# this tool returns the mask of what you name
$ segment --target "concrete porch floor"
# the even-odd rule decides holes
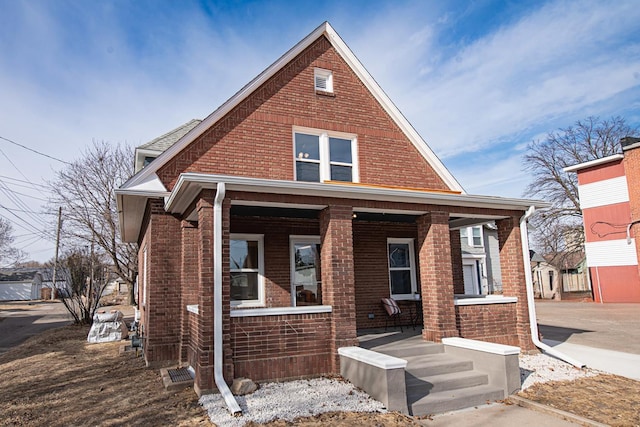
[[[385,329],[385,328],[361,329],[357,330],[357,338],[362,348],[371,349],[380,346],[393,343],[414,342],[428,342],[421,339],[421,328],[417,327],[414,329],[410,326],[403,326],[403,331],[401,331],[399,327],[389,328]]]

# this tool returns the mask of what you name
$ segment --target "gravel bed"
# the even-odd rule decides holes
[[[208,412],[212,422],[221,427],[232,426],[242,426],[249,421],[264,423],[275,419],[292,420],[301,416],[308,416],[331,411],[364,412],[386,412],[382,403],[371,398],[365,393],[359,390],[349,382],[324,378],[301,380],[279,383],[271,383],[261,384],[257,391],[249,395],[235,397],[243,412],[242,417],[235,418],[230,415],[223,398],[219,394],[205,395],[200,398],[200,402]]]
[[[522,391],[536,383],[552,381],[569,381],[584,377],[594,376],[602,373],[596,370],[587,368],[583,369],[578,368],[568,363],[545,354],[537,354],[535,355],[521,355],[519,358],[520,365],[521,387]]]
[[[276,419],[291,420],[303,416],[307,416],[334,411],[359,412],[387,412],[382,403],[373,399],[348,382],[334,379],[320,378],[314,379],[293,381],[282,383],[262,383],[257,391],[247,396],[237,396],[236,398],[243,411],[242,417],[231,417],[225,403],[220,394],[205,395],[200,398],[200,402],[208,412],[212,422],[221,427],[232,426],[241,426],[250,421],[262,423]],[[520,356],[520,373],[523,390],[536,383],[551,381],[568,381],[601,373],[591,369],[580,369],[553,357],[543,354]]]

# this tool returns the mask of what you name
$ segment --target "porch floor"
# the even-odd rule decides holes
[[[361,329],[357,330],[357,338],[362,348],[373,350],[376,347],[392,344],[416,344],[420,342],[428,342],[421,339],[421,328],[412,329],[410,325],[407,327],[403,327],[403,331],[401,332],[400,328],[389,328],[385,330],[385,328]]]

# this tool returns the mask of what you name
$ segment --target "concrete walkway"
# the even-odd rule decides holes
[[[565,342],[544,339],[543,342],[557,350],[584,363],[590,368],[596,369],[605,372],[622,376],[636,380],[640,380],[640,355],[629,353],[603,349]]]

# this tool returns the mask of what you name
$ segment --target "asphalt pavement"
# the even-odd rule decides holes
[[[0,302],[0,354],[6,352],[12,347],[16,346],[23,342],[28,338],[49,329],[67,325],[72,322],[72,318],[62,302],[56,300],[52,301],[22,301]]]

